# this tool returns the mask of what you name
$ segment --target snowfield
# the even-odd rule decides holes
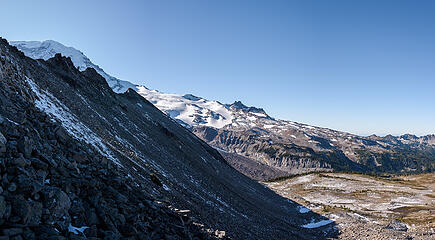
[[[182,121],[187,126],[192,126],[201,125],[218,128],[221,128],[231,123],[233,119],[232,113],[222,104],[216,101],[209,101],[189,94],[187,95],[162,93],[155,90],[150,90],[140,85],[137,89],[138,93],[152,103],[161,110],[166,113],[171,117]]]

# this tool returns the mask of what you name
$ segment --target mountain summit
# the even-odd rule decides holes
[[[97,65],[91,62],[91,60],[80,51],[72,47],[68,47],[58,42],[51,40],[47,40],[45,41],[13,41],[9,43],[14,46],[15,46],[27,56],[34,59],[40,59],[47,60],[53,57],[57,53],[59,53],[66,57],[70,57],[74,65],[81,71],[83,71],[87,68],[92,68],[96,70],[100,75],[104,77],[109,85],[115,92],[119,93],[123,93],[129,88],[135,89],[135,85],[129,82],[121,80],[109,75],[102,69]]]

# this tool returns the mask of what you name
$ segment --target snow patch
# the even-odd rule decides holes
[[[299,212],[300,213],[307,213],[311,211],[311,210],[303,206],[298,206],[297,209]]]
[[[310,223],[303,225],[302,226],[302,227],[311,229],[314,228],[318,228],[329,224],[333,222],[332,220],[323,220],[316,222],[314,221],[316,220],[312,219],[311,223]]]
[[[88,229],[90,227],[85,226],[78,228],[79,227],[75,227],[70,224],[69,223],[68,230],[68,231],[72,233],[77,234],[77,235],[81,233],[82,234],[84,234],[84,230]]]
[[[274,127],[277,125],[267,124],[262,126],[264,127],[262,128],[269,129]]]
[[[167,191],[170,191],[171,190],[167,185],[163,184],[163,189]]]

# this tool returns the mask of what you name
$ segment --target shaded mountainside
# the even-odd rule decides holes
[[[256,127],[237,127],[229,125],[219,129],[205,126],[195,126],[191,128],[194,133],[209,144],[219,149],[251,159],[285,173],[281,176],[313,171],[335,171],[369,173],[414,173],[433,172],[435,168],[435,145],[433,141],[435,136],[431,135],[420,137],[410,135],[378,137],[378,136],[363,137],[324,128],[319,128],[293,122],[270,120],[257,120]],[[265,176],[262,180],[276,178],[275,174]],[[242,171],[239,167],[233,166]]]
[[[85,236],[112,239],[128,238],[139,239],[179,239],[219,237],[227,237],[235,239],[316,239],[335,234],[334,224],[316,213],[302,213],[298,210],[300,206],[279,196],[264,186],[239,173],[226,162],[218,152],[155,107],[131,89],[121,94],[114,93],[103,77],[90,67],[80,72],[69,58],[62,57],[59,53],[47,61],[28,58],[5,40],[0,40],[0,166],[1,171],[0,214],[2,235],[44,238],[59,236],[79,239]],[[330,224],[317,226],[316,221]]]
[[[197,126],[191,129],[196,135],[213,146],[224,151],[242,156],[281,171],[280,176],[313,171],[335,171],[369,173],[410,173],[433,172],[435,168],[435,146],[429,142],[421,141],[423,137],[412,143],[402,143],[402,137],[393,137],[396,142],[380,137],[374,137],[366,138],[327,129],[310,129],[306,131],[299,129],[289,129],[276,131],[266,130],[261,128],[239,129],[229,126],[219,129]],[[267,174],[260,180],[266,180],[276,178],[276,174]],[[251,171],[259,171],[263,168],[250,167]],[[239,166],[233,165],[237,169],[244,172]]]

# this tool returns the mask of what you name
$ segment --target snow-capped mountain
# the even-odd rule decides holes
[[[183,95],[162,93],[155,90],[150,90],[142,86],[138,88],[137,92],[153,104],[183,125],[187,127],[203,125],[218,128],[220,128],[231,123],[234,117],[231,111],[222,104],[216,101],[209,101],[205,99],[188,94]]]
[[[53,57],[56,53],[60,53],[66,57],[70,57],[75,66],[81,71],[84,71],[87,67],[93,68],[101,75],[105,78],[109,85],[115,92],[119,93],[123,93],[129,88],[135,89],[136,85],[126,81],[121,80],[109,75],[102,69],[97,65],[91,62],[89,58],[80,51],[72,47],[68,47],[58,42],[51,40],[44,41],[13,41],[9,43],[16,47],[21,51],[27,56],[34,59],[42,59],[46,60]]]
[[[381,172],[407,172],[432,171],[435,167],[435,137],[431,135],[422,137],[407,135],[396,137],[391,136],[381,137],[374,136],[363,137],[352,134],[290,121],[281,120],[272,118],[261,108],[249,107],[238,101],[231,104],[223,104],[217,101],[212,101],[189,94],[170,94],[161,92],[120,80],[107,74],[97,65],[92,63],[82,52],[54,41],[34,42],[26,42],[20,41],[11,43],[28,56],[35,59],[48,59],[58,53],[71,58],[74,65],[82,71],[88,67],[93,68],[105,78],[111,88],[118,93],[124,92],[129,88],[136,90],[139,94],[182,125],[190,129],[198,136],[211,145],[226,152],[221,152],[229,159],[236,159],[240,162],[242,156],[246,164],[253,165],[264,164],[271,167],[274,173],[278,172],[282,175],[310,171],[320,171],[337,170],[366,172],[370,171]],[[248,170],[248,175],[256,171]],[[265,169],[257,169],[259,173]],[[248,163],[251,159],[254,163]]]
[[[200,126],[204,126],[216,128],[231,127],[239,127],[248,128],[255,127],[260,120],[274,120],[270,117],[269,117],[263,109],[252,107],[247,107],[239,101],[237,101],[232,104],[223,104],[217,101],[212,101],[189,94],[172,94],[164,93],[154,90],[150,90],[142,86],[139,86],[137,92],[151,102],[161,110],[188,128]]]

